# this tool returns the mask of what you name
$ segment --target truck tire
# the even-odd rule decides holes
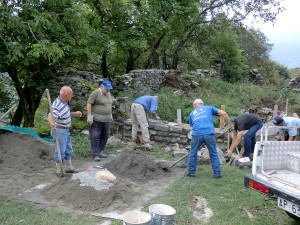
[[[295,215],[290,213],[290,212],[285,211],[289,217],[290,217],[296,221],[300,222],[300,217],[295,216]]]

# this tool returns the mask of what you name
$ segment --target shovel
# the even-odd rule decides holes
[[[64,177],[64,173],[63,168],[62,159],[59,143],[58,137],[56,129],[53,129],[54,135],[56,142],[56,148],[58,152],[59,163],[60,167],[60,177]],[[49,91],[50,90],[46,89],[46,92],[49,105],[50,113],[51,116],[54,122],[54,120],[52,105],[51,99],[50,96]]]
[[[187,153],[187,154],[183,156],[173,163],[171,166],[167,167],[165,167],[161,168],[165,171],[171,171],[169,170],[177,164],[184,159],[189,156],[189,153]],[[227,132],[231,130],[231,127],[228,128],[223,132],[217,135],[216,138],[218,138],[225,134]],[[201,148],[205,147],[204,146],[204,144],[202,144]]]
[[[2,115],[0,116],[0,120],[1,120],[7,116],[16,106],[15,103],[9,110]]]

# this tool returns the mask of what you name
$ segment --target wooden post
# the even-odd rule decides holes
[[[288,116],[288,98],[286,101],[286,105],[285,116]]]
[[[179,126],[182,122],[181,117],[181,109],[177,109],[177,122]]]
[[[222,117],[220,117],[220,127],[221,129],[224,128],[224,118]],[[225,105],[221,105],[221,110],[225,111]]]
[[[274,106],[273,114],[273,118],[275,118],[278,114],[278,106],[276,103]]]

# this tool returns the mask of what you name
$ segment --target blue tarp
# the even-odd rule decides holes
[[[51,136],[45,137],[40,137],[38,133],[34,130],[22,127],[16,126],[3,126],[5,127],[0,127],[0,133],[9,132],[17,132],[26,134],[31,135],[35,138],[39,139],[43,139],[43,140],[51,142],[53,140]]]

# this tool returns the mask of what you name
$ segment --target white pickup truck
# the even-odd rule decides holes
[[[253,156],[252,173],[244,177],[244,185],[249,188],[253,189],[271,197],[275,197],[277,200],[277,206],[285,211],[289,216],[298,221],[300,221],[300,141],[268,141],[268,131],[276,128],[273,126],[264,126],[261,130],[261,140],[256,144]]]

